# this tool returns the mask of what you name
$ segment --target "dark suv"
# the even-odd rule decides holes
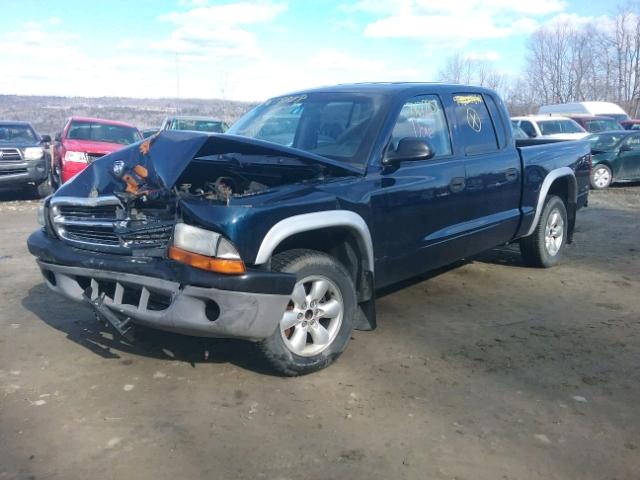
[[[40,136],[28,122],[0,121],[0,187],[34,188],[40,197],[45,197],[51,193],[50,173],[50,156],[48,147],[51,140],[48,135]]]

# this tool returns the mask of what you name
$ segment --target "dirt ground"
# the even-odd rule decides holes
[[[293,379],[276,377],[263,367],[251,344],[143,331],[141,342],[131,346],[114,339],[86,307],[65,301],[47,290],[25,246],[26,236],[36,228],[36,201],[14,201],[15,194],[0,195],[0,479],[360,479],[586,479],[640,479],[640,184],[593,193],[589,208],[580,212],[574,244],[568,247],[563,263],[550,271],[524,268],[513,248],[498,249],[473,260],[380,294],[378,331],[356,332],[346,352],[335,365],[317,374]]]

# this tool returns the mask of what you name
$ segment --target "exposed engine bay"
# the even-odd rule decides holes
[[[228,204],[234,198],[244,197],[257,194],[276,186],[295,183],[324,178],[323,167],[301,164],[288,159],[277,158],[265,163],[264,158],[252,159],[245,156],[220,155],[216,160],[206,159],[195,159],[184,171],[176,184],[175,190],[178,196],[182,198],[193,196]]]

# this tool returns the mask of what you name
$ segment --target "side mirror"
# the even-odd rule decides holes
[[[625,144],[621,146],[619,150],[620,153],[628,152],[633,150],[632,147],[627,144]]]
[[[423,139],[414,137],[405,137],[400,140],[396,149],[394,150],[388,150],[382,162],[387,165],[398,163],[405,161],[410,161],[427,160],[433,158],[436,153],[429,142]]]
[[[41,142],[44,143],[51,143],[51,137],[48,135],[42,135],[41,138]]]
[[[61,140],[61,134],[62,136],[61,132],[57,132],[59,133],[56,133],[54,139],[55,137],[55,141],[60,142]]]

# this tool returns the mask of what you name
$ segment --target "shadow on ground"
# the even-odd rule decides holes
[[[223,363],[231,363],[254,372],[267,375],[277,375],[274,371],[267,368],[256,346],[250,342],[238,340],[194,337],[137,326],[135,330],[135,342],[129,342],[115,332],[113,328],[96,318],[90,308],[72,303],[54,294],[42,283],[30,289],[27,295],[22,301],[22,305],[45,323],[66,334],[67,338],[106,359],[120,359],[122,353],[164,360],[180,361],[188,363],[195,368],[197,364],[206,362]]]

